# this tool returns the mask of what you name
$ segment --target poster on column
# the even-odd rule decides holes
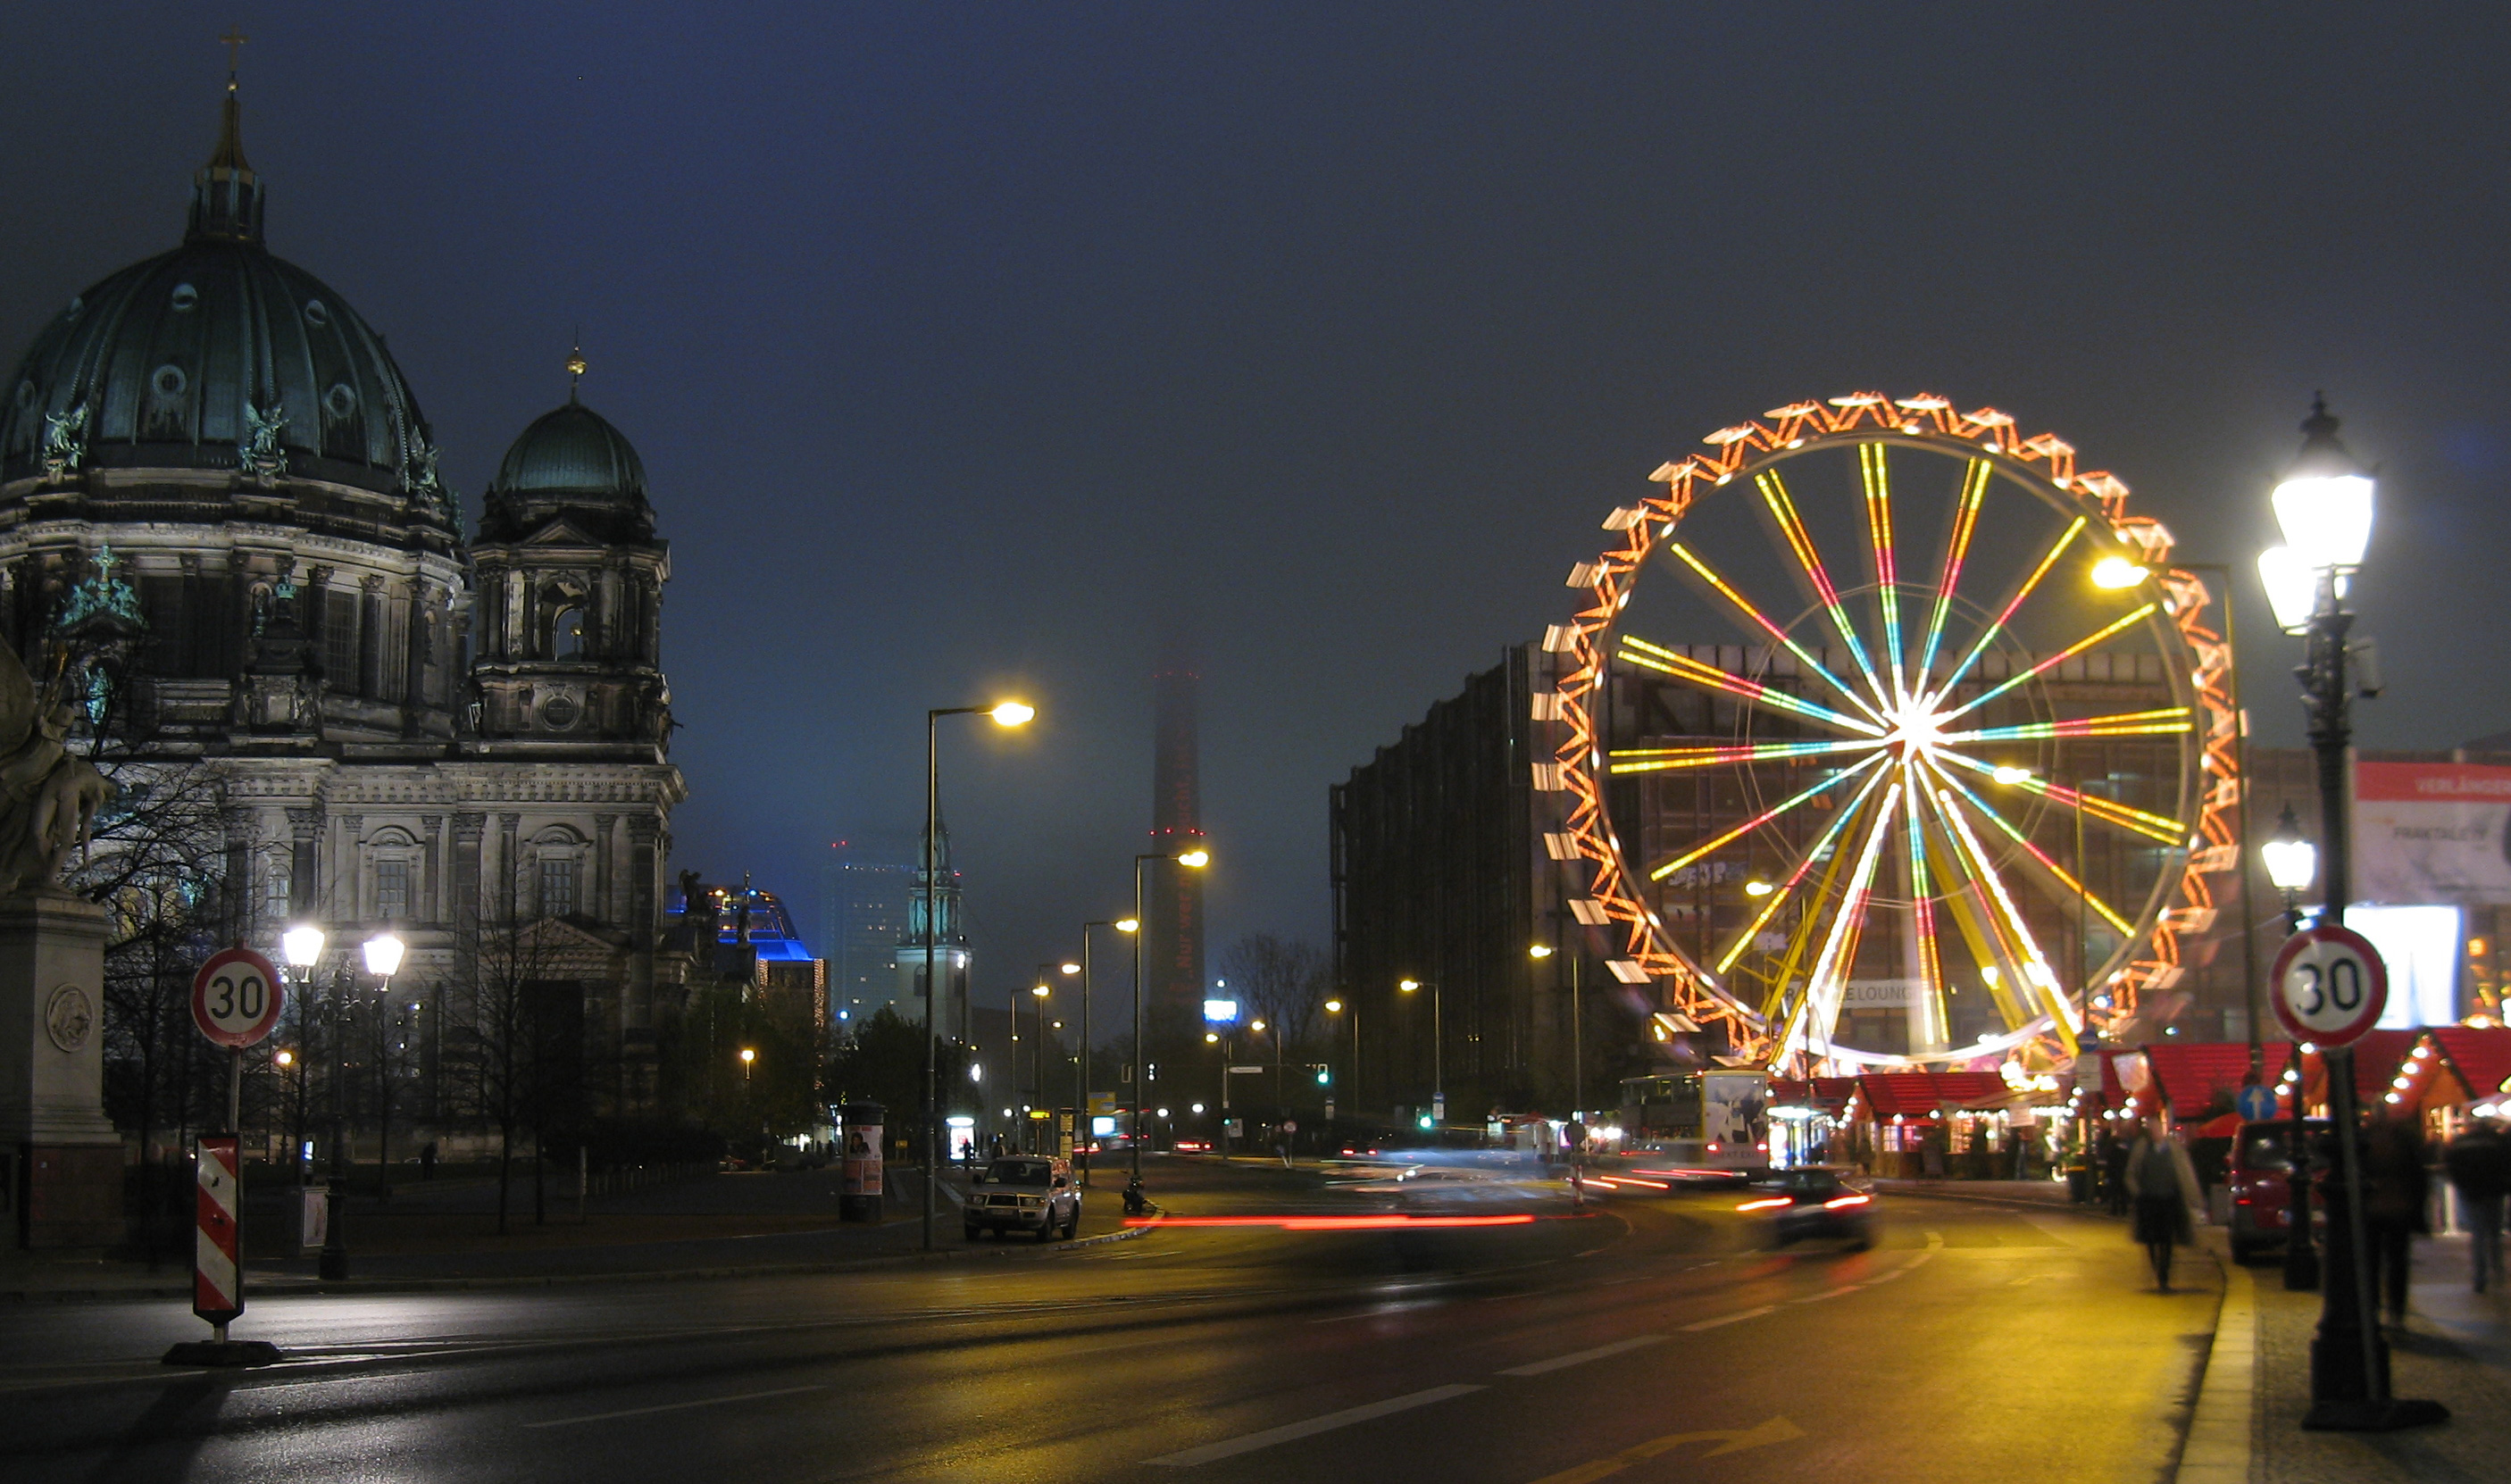
[[[2511,904],[2511,767],[2447,763],[2364,762],[2357,764],[2355,817],[2355,900],[2381,903],[2471,906]]]

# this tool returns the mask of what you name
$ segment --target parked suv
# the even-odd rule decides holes
[[[1043,1156],[1008,1156],[993,1161],[977,1174],[964,1208],[965,1236],[972,1242],[985,1233],[1028,1232],[1039,1242],[1075,1237],[1079,1225],[1081,1199],[1066,1161]]]
[[[2288,1233],[2291,1120],[2240,1123],[2227,1157],[2226,1177],[2230,1197],[2229,1246],[2236,1261],[2246,1261],[2262,1249],[2283,1244]],[[2331,1124],[2315,1119],[2302,1125],[2306,1144],[2314,1148],[2326,1138]]]

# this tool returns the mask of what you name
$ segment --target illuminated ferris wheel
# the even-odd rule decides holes
[[[2192,572],[2171,568],[2165,528],[2126,511],[2127,487],[2105,473],[2076,473],[2072,447],[2049,434],[2026,438],[1993,408],[1959,414],[1946,399],[1860,394],[1786,406],[1706,438],[1708,450],[1656,471],[1663,492],[1606,518],[1620,543],[1569,574],[1591,601],[1546,635],[1560,680],[1536,709],[1563,723],[1556,763],[1537,768],[1537,783],[1570,795],[1553,854],[1581,861],[1589,892],[1570,906],[1617,940],[1613,969],[1674,1031],[1720,1022],[1733,1050],[1781,1067],[1849,1069],[2069,1055],[2087,1026],[2115,1026],[2181,977],[2180,939],[2213,925],[2211,873],[2234,867],[2238,788],[2227,648],[2204,621],[2209,593]]]

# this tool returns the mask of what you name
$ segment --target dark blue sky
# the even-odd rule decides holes
[[[210,146],[229,18],[246,28],[247,149],[270,184],[269,238],[386,331],[474,504],[506,442],[565,391],[560,362],[581,321],[595,404],[642,449],[676,562],[665,639],[693,797],[676,820],[679,865],[758,876],[808,903],[827,841],[916,819],[923,709],[1019,689],[1042,708],[1031,737],[949,736],[945,774],[988,999],[1121,901],[1148,812],[1148,666],[1169,633],[1201,647],[1215,949],[1247,930],[1324,936],[1326,788],[1461,679],[1567,611],[1562,573],[1600,543],[1596,520],[1704,432],[1789,400],[1867,387],[2002,405],[2123,476],[2196,556],[2246,562],[2273,534],[2264,495],[2314,388],[2325,387],[2385,496],[2360,600],[2392,687],[2361,719],[2371,744],[2444,745],[2511,725],[2497,583],[2511,528],[2504,11],[2482,6],[988,6],[240,4],[12,6],[0,28],[0,341],[19,348],[72,292],[177,239],[190,172]],[[2260,734],[2293,741],[2286,641],[2263,640],[2244,666]]]

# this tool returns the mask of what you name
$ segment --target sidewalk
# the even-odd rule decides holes
[[[2086,1214],[2103,1214],[2100,1205],[2073,1206],[2067,1185],[2052,1181],[1977,1181],[1971,1180],[1876,1178],[1873,1183],[1877,1190],[1891,1194],[2070,1208]]]
[[[2310,1343],[2319,1318],[2321,1294],[2287,1292],[2275,1264],[2227,1269],[2225,1304],[2178,1475],[2179,1484],[2421,1484],[2503,1479],[2511,1447],[2511,1294],[2474,1295],[2469,1288],[2465,1238],[2436,1237],[2418,1242],[2407,1325],[2389,1333],[2394,1394],[2441,1400],[2453,1414],[2448,1424],[2382,1434],[2304,1431],[2299,1425],[2308,1405]]]

